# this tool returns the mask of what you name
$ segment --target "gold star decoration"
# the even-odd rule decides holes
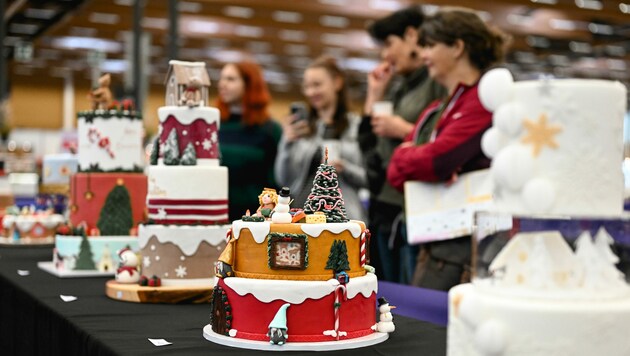
[[[526,119],[524,120],[523,124],[527,132],[526,136],[522,139],[523,144],[533,144],[533,155],[534,157],[538,156],[544,145],[554,149],[559,147],[558,143],[555,140],[555,135],[562,131],[562,127],[559,125],[549,125],[547,121],[547,117],[545,114],[541,114],[536,122]]]

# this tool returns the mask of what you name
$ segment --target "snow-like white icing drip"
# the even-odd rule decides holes
[[[271,223],[267,221],[261,222],[245,222],[241,220],[235,220],[232,225],[232,230],[234,238],[237,239],[239,238],[241,230],[245,228],[249,229],[255,241],[260,244],[260,243],[264,242],[266,238],[270,231]]]
[[[53,214],[49,215],[42,214],[40,215],[8,215],[4,217],[3,222],[3,228],[9,228],[15,223],[18,229],[23,232],[27,232],[31,230],[35,223],[41,223],[44,227],[48,228],[52,228],[59,224],[63,223],[64,219],[62,215],[57,214]]]
[[[169,242],[174,244],[179,247],[186,256],[191,256],[195,254],[203,240],[213,246],[217,246],[225,240],[229,225],[203,226],[188,226],[166,225],[139,225],[139,232],[138,243],[141,248],[145,248],[149,240],[152,236],[156,236],[160,243],[165,243]]]
[[[339,284],[338,280],[332,279],[325,281],[306,281],[252,279],[235,277],[224,278],[226,285],[243,297],[248,294],[252,294],[257,300],[267,303],[277,300],[281,300],[293,304],[299,304],[308,299],[316,300],[332,293]],[[378,287],[376,275],[369,273],[365,276],[352,278],[346,285],[347,298],[353,298],[360,293],[366,298],[377,292]]]
[[[164,122],[170,115],[173,115],[177,121],[184,125],[188,125],[200,118],[210,124],[216,121],[217,125],[217,130],[220,123],[220,113],[218,109],[213,107],[196,107],[190,108],[186,106],[166,106],[158,108],[158,114],[160,123]]]
[[[324,231],[328,231],[335,234],[338,234],[346,230],[350,232],[354,238],[358,238],[362,231],[361,225],[358,223],[353,221],[345,223],[334,223],[312,224],[302,224],[301,227],[302,231],[309,235],[313,237],[317,237]]]

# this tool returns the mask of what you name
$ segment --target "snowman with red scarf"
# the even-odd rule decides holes
[[[138,283],[140,278],[140,274],[138,271],[138,258],[136,254],[130,248],[126,247],[117,252],[120,260],[120,264],[118,269],[117,269],[115,278],[118,283],[125,283],[127,284]]]

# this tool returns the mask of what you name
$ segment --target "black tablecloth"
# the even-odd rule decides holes
[[[138,304],[111,300],[104,294],[106,278],[74,278],[60,279],[37,268],[37,261],[51,261],[51,247],[1,247],[0,252],[0,355],[107,355],[114,354],[125,355],[158,354],[193,355],[197,354],[224,355],[263,354],[263,351],[252,351],[232,348],[211,343],[203,338],[202,329],[209,321],[209,305]],[[353,350],[335,351],[326,353],[348,356],[357,355],[444,355],[446,346],[446,328],[395,314],[396,330],[386,342],[374,346]],[[147,338],[162,338],[174,344],[155,348]],[[78,300],[66,303],[59,298],[61,294],[76,296]],[[17,270],[29,270],[29,276],[20,276]],[[313,354],[308,352],[286,352],[285,354]]]

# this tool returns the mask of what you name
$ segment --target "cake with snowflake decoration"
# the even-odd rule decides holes
[[[336,170],[325,161],[317,169],[312,188],[303,210],[290,209],[290,188],[282,188],[273,203],[263,199],[270,195],[269,188],[262,192],[261,206],[275,205],[269,217],[254,219],[247,215],[233,222],[227,245],[217,264],[218,281],[213,292],[210,324],[204,328],[204,336],[213,342],[242,348],[296,350],[307,349],[330,350],[366,346],[387,340],[388,334],[377,330],[376,309],[377,278],[368,264],[367,247],[369,243],[369,232],[363,222],[347,219]]]
[[[629,355],[630,348],[625,331],[630,327],[630,288],[623,273],[615,265],[621,260],[613,253],[627,248],[629,221],[622,216],[624,190],[622,173],[623,149],[622,131],[627,97],[625,86],[615,81],[543,78],[539,80],[514,82],[508,70],[498,69],[488,72],[481,80],[479,86],[480,100],[493,115],[493,127],[485,133],[482,142],[483,151],[493,159],[490,172],[494,186],[495,211],[477,213],[475,225],[476,263],[473,282],[456,286],[449,291],[448,356],[505,355]]]
[[[198,285],[212,287],[214,264],[225,245],[225,237],[228,229],[226,225],[228,214],[228,169],[220,165],[218,134],[220,119],[219,109],[207,106],[208,89],[210,82],[204,62],[169,61],[170,67],[166,79],[166,106],[158,108],[159,132],[151,153],[151,164],[148,170],[148,185],[147,206],[149,223],[139,227],[139,239],[141,254],[142,274],[148,278],[155,276],[161,279],[162,286]]]

